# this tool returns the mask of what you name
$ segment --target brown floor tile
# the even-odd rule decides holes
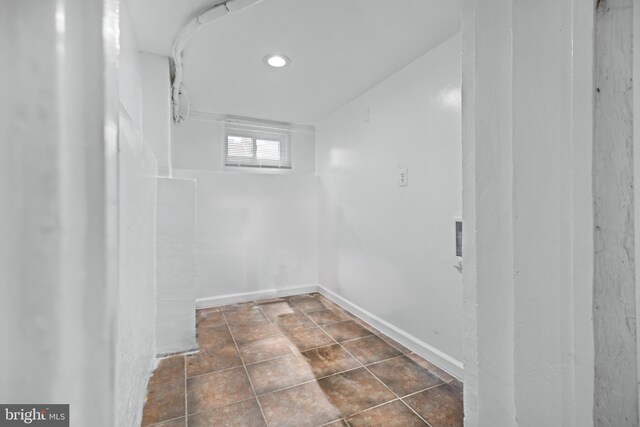
[[[317,378],[318,378],[355,368],[361,365],[339,345],[335,344],[328,346],[319,348],[302,353],[307,360]]]
[[[249,311],[256,307],[256,303],[252,302],[246,302],[248,303],[243,303],[233,304],[227,305],[220,307],[221,311],[225,313]]]
[[[445,384],[405,398],[405,402],[419,414],[430,424],[434,427],[462,427],[464,418],[462,396],[460,392],[454,388]]]
[[[411,353],[411,350],[397,342],[383,334],[379,334],[378,336],[385,341],[404,354],[409,353]]]
[[[149,387],[155,386],[155,385],[184,380],[185,359],[183,355],[178,355],[165,358],[159,360],[158,365],[154,371],[149,381]]]
[[[332,309],[337,309],[345,313],[348,313],[343,309],[337,304],[324,296],[320,294],[317,294],[316,298],[326,307]]]
[[[281,335],[281,331],[278,327],[270,323],[259,323],[261,324],[247,325],[231,326],[231,330],[236,342],[239,346],[250,341],[256,340],[278,335]]]
[[[315,324],[303,313],[297,310],[293,313],[279,314],[276,318],[272,319],[273,323],[278,326],[282,330],[287,331],[292,330],[308,328],[315,326]]]
[[[253,393],[249,380],[243,367],[239,367],[230,370],[222,371],[191,378],[187,379],[187,397],[188,413],[191,414],[209,410],[224,406],[251,398]]]
[[[291,388],[264,395],[258,397],[261,405],[268,425],[282,427],[319,426],[340,419],[340,413],[329,401],[321,389],[316,382],[312,382]]]
[[[450,385],[461,392],[462,394],[463,390],[463,382],[459,380],[454,378],[455,379],[448,384]]]
[[[326,424],[322,427],[348,427],[347,423],[343,420],[339,420],[328,424]]]
[[[369,372],[364,368],[360,368],[319,380],[318,383],[333,405],[339,409],[344,417],[348,417],[364,410],[392,400],[397,397]]]
[[[371,409],[356,415],[348,420],[349,425],[356,427],[407,427],[428,426],[425,422],[405,405],[398,400],[373,409]]]
[[[220,327],[201,327],[197,329],[197,338],[200,348],[212,348],[224,346],[234,342],[227,326],[222,326]]]
[[[315,311],[307,314],[307,316],[315,322],[320,325],[342,322],[343,321],[352,320],[349,316],[343,312],[339,310],[333,309],[327,309],[325,310]]]
[[[255,397],[235,404],[229,405],[209,411],[203,412],[189,416],[189,427],[209,427],[213,426],[220,427],[232,427],[262,427],[266,426],[265,422]]]
[[[319,293],[307,293],[309,294],[290,295],[292,296],[285,297],[285,299],[292,302],[297,301],[302,301],[313,300],[321,297]]]
[[[291,343],[297,347],[300,352],[336,343],[335,341],[320,328],[315,326],[311,328],[299,329],[291,331],[287,331],[286,334]]]
[[[377,335],[381,334],[381,332],[366,322],[357,318],[353,320],[358,324],[372,333],[372,334]]]
[[[162,360],[150,378],[142,425],[146,427],[183,427],[226,426],[266,427],[264,416],[270,426],[376,426],[383,427],[428,425],[406,405],[410,404],[435,427],[462,425],[462,382],[390,339],[319,293],[196,310],[197,339],[201,350],[198,354],[174,356]],[[413,394],[399,401],[387,386],[400,396]],[[253,386],[259,395],[264,417],[255,396]],[[188,377],[185,391],[185,369]],[[186,408],[190,415],[185,419]]]
[[[185,390],[184,379],[170,383],[159,384],[149,388],[143,414],[142,426],[145,426],[184,416],[185,412]]]
[[[352,320],[323,326],[323,329],[333,338],[337,341],[341,342],[370,335],[372,334],[371,332]]]
[[[180,417],[182,418],[179,418],[163,422],[149,426],[150,427],[186,427],[186,418],[184,417]]]
[[[203,348],[197,353],[186,356],[187,366],[187,376],[191,377],[204,374],[236,367],[242,365],[242,361],[234,343],[230,343],[223,346],[208,348]]]
[[[247,342],[239,345],[240,354],[245,364],[250,364],[292,353],[295,348],[286,337],[279,335],[272,336]]]
[[[293,299],[289,302],[296,308],[306,313],[316,311],[325,310],[330,307],[325,306],[319,298],[315,297],[310,297],[306,298]]]
[[[268,320],[274,321],[280,315],[285,314],[289,314],[294,312],[294,310],[289,303],[285,300],[279,300],[274,302],[268,303],[261,303],[260,306],[265,315],[270,319]]]
[[[262,305],[286,301],[286,297],[274,297],[276,298],[264,299],[254,301],[254,304]]]
[[[256,393],[259,395],[268,393],[315,379],[315,377],[305,358],[299,355],[293,354],[286,356],[246,366]]]
[[[215,310],[211,309],[201,309],[196,311],[196,323],[197,327],[218,327],[226,325],[225,320],[220,310],[217,307]]]
[[[425,359],[414,353],[406,355],[422,367],[428,370],[443,381],[449,383],[455,379],[455,378],[446,372],[430,362]]]
[[[374,335],[369,336],[353,340],[343,343],[344,348],[363,364],[365,365],[394,357],[400,356],[402,353],[380,338]]]
[[[367,368],[397,394],[401,397],[436,385],[442,383],[440,379],[425,369],[421,367],[412,360],[406,356],[402,356],[370,365]]]
[[[235,325],[250,325],[264,323],[268,323],[269,321],[265,315],[257,305],[249,309],[241,309],[232,311],[228,311],[224,312],[224,316],[230,327],[232,327]]]

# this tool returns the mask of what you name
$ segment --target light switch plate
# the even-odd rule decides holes
[[[397,175],[397,180],[398,186],[403,187],[409,186],[408,185],[408,170],[407,168],[403,168],[398,170]]]

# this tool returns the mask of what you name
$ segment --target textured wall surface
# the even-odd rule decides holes
[[[157,159],[159,176],[171,176],[172,163],[171,158],[171,140],[170,136],[172,120],[171,113],[171,107],[169,58],[147,53],[140,53],[140,70],[142,78],[143,110],[143,131],[146,143],[151,149]]]
[[[122,111],[120,121],[120,254],[119,321],[117,363],[118,426],[136,426],[140,423],[147,381],[155,354],[155,237],[156,161],[148,147],[143,143],[141,134],[129,118],[126,111]]]
[[[460,35],[455,35],[401,70],[332,114],[317,126],[317,160],[320,179],[320,284],[458,361],[462,359],[462,276],[455,268],[455,239],[453,217],[461,214]],[[409,185],[398,187],[398,169],[408,168]]]
[[[475,193],[465,192],[465,216],[470,209],[475,210],[471,217],[476,221],[465,224],[465,235],[475,238],[475,283],[467,281],[473,278],[473,272],[465,273],[467,297],[477,299],[465,301],[466,307],[476,311],[476,319],[470,319],[477,335],[477,348],[473,349],[474,341],[464,341],[470,354],[465,363],[476,364],[478,409],[477,420],[472,415],[469,424],[481,426],[498,425],[515,425],[515,410],[513,352],[513,224],[512,103],[513,99],[511,38],[512,26],[512,2],[508,0],[478,0],[475,11],[474,34],[474,57],[467,59],[467,64],[473,63],[474,94],[475,104],[467,105],[464,115],[474,114],[473,147],[465,147],[465,156],[470,148],[474,150],[475,159],[465,159],[464,180],[473,179]],[[472,143],[466,134],[464,145]],[[462,74],[469,78],[469,70],[465,69]],[[474,248],[466,248],[466,254]]]
[[[148,378],[155,355],[155,289],[156,283],[155,260],[155,223],[157,162],[149,142],[143,134],[143,101],[140,57],[129,17],[127,3],[121,2],[120,29],[119,97],[120,105],[119,132],[119,262],[118,323],[116,366],[116,396],[117,426],[136,427],[140,425]]]
[[[0,1],[0,79],[5,89],[0,106],[0,138],[2,149],[0,156],[0,286],[2,293],[0,300],[0,400],[4,403],[57,402],[70,404],[74,426],[111,427],[116,424],[114,398],[117,304],[117,120],[117,27],[118,3],[110,0],[91,2],[72,0],[45,2],[34,0]]]
[[[462,208],[464,229],[463,240],[463,258],[464,262],[463,273],[463,346],[464,381],[464,399],[465,421],[469,426],[477,426],[479,421],[478,372],[477,307],[476,270],[476,237],[474,232],[476,220],[475,205],[475,165],[476,151],[475,132],[476,122],[475,99],[475,30],[476,0],[464,1],[462,5],[461,44],[462,52],[461,59],[462,83],[461,87],[462,97],[462,168],[463,172],[462,193]]]
[[[195,296],[196,274],[195,252],[196,208],[196,180],[187,179],[158,178],[156,242],[157,264],[157,317],[156,321],[157,337],[157,354],[166,354],[187,351],[196,348],[195,331]]]
[[[594,160],[595,234],[594,330],[595,336],[595,424],[601,426],[638,425],[638,390],[637,375],[635,267],[633,174],[632,31],[632,0],[601,0],[596,13],[595,81],[596,87]]]
[[[465,384],[465,426],[549,425],[593,426],[593,333],[591,292],[593,277],[593,200],[591,170],[593,131],[593,8],[589,2],[569,0],[542,0],[534,3],[503,0],[466,0],[463,11],[463,153],[465,241],[465,370],[469,376]]]

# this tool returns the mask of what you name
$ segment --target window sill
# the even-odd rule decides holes
[[[247,173],[254,174],[282,175],[288,175],[292,174],[292,169],[267,168],[251,167],[242,167],[228,166],[224,166],[222,170],[225,172],[233,172],[243,174]]]

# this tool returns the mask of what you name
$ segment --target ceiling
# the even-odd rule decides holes
[[[460,29],[460,0],[264,0],[257,4],[204,26],[191,40],[184,51],[184,83],[192,110],[306,124],[313,124],[431,49]],[[129,6],[141,51],[170,56],[175,36],[183,25],[204,8],[222,1],[202,0],[130,0]],[[292,59],[289,66],[279,69],[266,66],[263,61],[266,54],[281,53]]]

